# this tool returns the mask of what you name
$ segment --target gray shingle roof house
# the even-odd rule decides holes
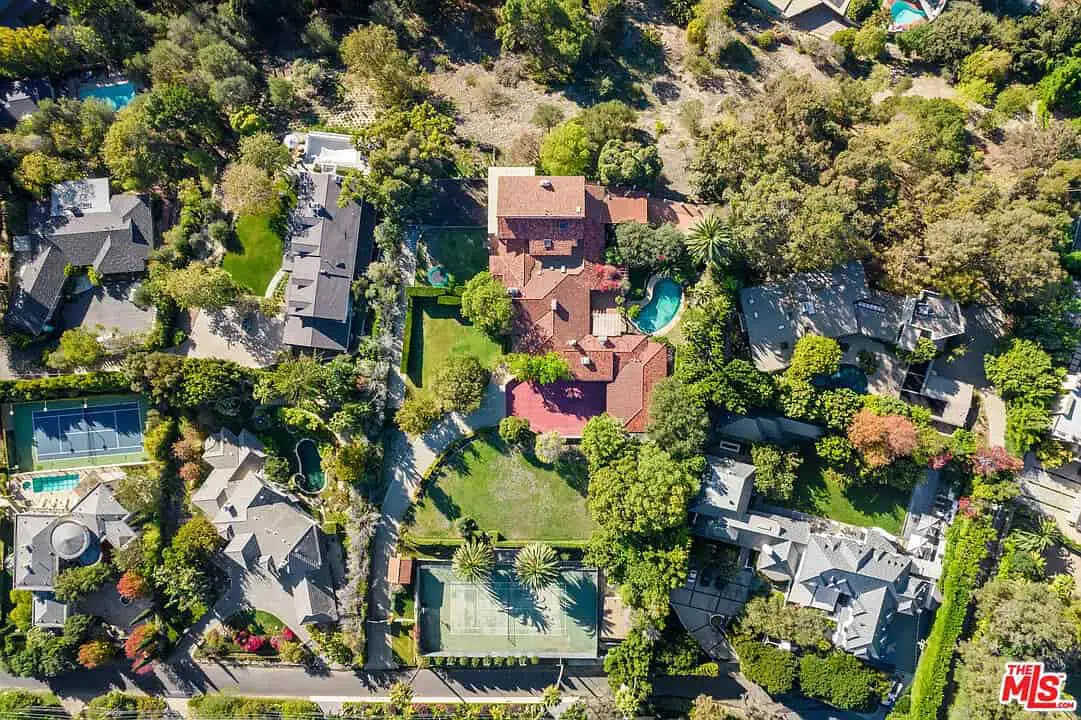
[[[50,83],[42,78],[37,80],[27,80],[0,82],[0,126],[12,126],[37,111],[41,100],[54,98],[54,92]]]
[[[95,564],[101,559],[101,548],[103,544],[117,550],[124,547],[137,535],[129,524],[130,513],[118,502],[110,489],[104,484],[98,484],[65,515],[34,512],[18,513],[15,518],[15,549],[13,553],[13,589],[31,591],[34,595],[32,618],[33,624],[48,627],[61,627],[68,614],[69,606],[53,597],[54,581],[64,568]]]
[[[930,340],[941,350],[949,339],[964,334],[966,326],[961,307],[954,301],[926,289],[913,297],[903,297],[871,289],[867,284],[864,268],[857,260],[825,272],[797,273],[782,281],[746,288],[740,292],[741,318],[748,335],[753,362],[761,370],[769,372],[782,370],[788,366],[795,344],[802,336],[810,334],[843,340],[852,337],[868,338],[909,351],[915,349],[921,337]],[[951,427],[963,427],[968,417],[974,389],[972,385],[939,375],[928,366],[907,378],[903,388],[905,400],[929,407],[935,420]]]
[[[362,205],[351,201],[344,207],[338,207],[338,199],[341,193],[341,178],[333,174],[301,172],[298,187],[298,207],[293,218],[295,226],[288,250],[283,260],[283,269],[289,273],[285,296],[285,314],[284,343],[295,347],[338,352],[346,351],[349,343],[352,318],[351,286],[357,272],[361,243]]]
[[[869,289],[862,263],[854,261],[827,272],[797,273],[782,281],[747,288],[739,292],[742,316],[750,341],[753,361],[758,368],[767,372],[787,368],[795,342],[805,334],[814,334],[839,339],[847,336],[862,335],[912,351],[920,337],[928,337],[941,348],[946,340],[964,332],[965,324],[960,307],[952,300],[927,290],[914,297],[906,298]]]
[[[34,335],[53,329],[50,323],[61,301],[66,281],[65,270],[67,266],[92,267],[105,279],[122,276],[128,277],[145,272],[149,254],[153,246],[153,221],[150,208],[142,197],[130,194],[110,195],[107,177],[59,183],[53,187],[50,202],[31,210],[31,226],[34,230],[26,247],[16,246],[17,271],[15,288],[7,317],[8,322]]]
[[[263,446],[255,436],[245,429],[238,435],[225,428],[205,440],[203,460],[213,468],[206,480],[192,495],[192,501],[215,525],[226,541],[225,556],[245,569],[264,571],[276,577],[293,598],[296,625],[337,621],[336,602],[323,577],[322,537],[316,523],[287,496],[266,484],[263,479],[263,467],[266,457]],[[251,598],[252,603],[258,605],[258,598]]]
[[[887,641],[890,625],[896,614],[912,615],[934,607],[933,578],[917,575],[920,568],[929,569],[934,576],[936,568],[918,565],[878,529],[867,530],[859,537],[835,534],[826,521],[806,520],[748,509],[753,485],[754,467],[732,458],[707,456],[707,472],[701,495],[692,506],[695,534],[757,551],[756,571],[787,590],[787,601],[822,610],[836,622],[833,644],[862,658],[889,663],[893,651]]]

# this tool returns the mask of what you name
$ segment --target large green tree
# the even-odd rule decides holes
[[[593,28],[581,0],[508,0],[500,10],[500,22],[496,33],[505,50],[525,52],[535,72],[541,79],[559,81],[570,79],[574,68],[591,53],[595,40]]]
[[[461,311],[464,318],[468,320],[484,331],[494,335],[501,335],[510,331],[513,314],[513,302],[503,284],[486,271],[482,271],[467,281],[462,293]]]

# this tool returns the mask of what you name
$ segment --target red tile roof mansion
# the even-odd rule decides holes
[[[604,263],[605,224],[627,221],[649,222],[651,201],[645,197],[613,197],[602,186],[588,185],[582,177],[533,177],[531,168],[489,168],[489,269],[507,288],[517,307],[512,346],[516,352],[558,352],[568,361],[574,381],[539,387],[523,383],[508,388],[508,413],[528,417],[535,432],[555,429],[566,435],[578,435],[588,418],[604,411],[622,421],[630,432],[646,430],[651,392],[656,383],[667,375],[668,360],[666,348],[641,334],[619,314],[616,302],[624,269]]]

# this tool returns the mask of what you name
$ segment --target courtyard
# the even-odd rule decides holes
[[[569,454],[553,465],[547,465],[537,460],[532,453],[511,448],[492,429],[480,433],[470,442],[444,459],[442,467],[433,473],[421,499],[416,503],[410,534],[413,539],[456,540],[460,537],[454,523],[464,517],[473,519],[483,531],[496,532],[509,541],[545,541],[555,544],[578,544],[588,539],[594,527],[586,503],[587,471],[584,459],[576,454]]]
[[[440,266],[449,280],[462,285],[479,272],[488,270],[488,248],[486,230],[482,227],[456,227],[454,228],[429,228],[424,230],[419,241],[420,249],[419,256],[427,261],[429,266]]]

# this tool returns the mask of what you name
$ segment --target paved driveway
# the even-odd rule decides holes
[[[381,516],[372,545],[372,564],[368,603],[367,649],[366,670],[382,670],[395,668],[386,621],[391,608],[391,587],[387,579],[390,557],[394,554],[400,535],[401,521],[419,492],[421,477],[452,442],[480,429],[496,426],[505,415],[506,401],[504,388],[494,378],[488,385],[481,408],[467,417],[454,413],[445,417],[427,433],[411,440],[397,428],[387,431],[384,453],[384,481],[388,489],[381,507]]]

